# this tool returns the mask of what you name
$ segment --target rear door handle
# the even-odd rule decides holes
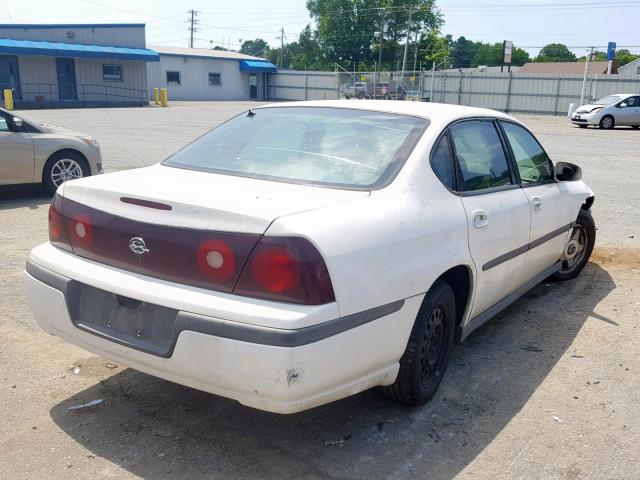
[[[533,197],[531,200],[531,206],[533,211],[535,212],[540,211],[541,208],[543,204],[542,199],[539,197]]]
[[[472,220],[474,228],[481,229],[487,227],[489,223],[489,216],[487,212],[483,210],[478,209],[473,211],[472,216]]]

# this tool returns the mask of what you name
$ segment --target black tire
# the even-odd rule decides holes
[[[437,390],[445,372],[453,346],[456,321],[455,297],[451,288],[447,283],[438,281],[430,290],[424,298],[413,327],[404,353],[400,361],[400,367],[397,378],[393,384],[382,389],[384,395],[396,401],[412,406],[423,405],[431,399]]]
[[[570,280],[578,276],[587,263],[594,247],[596,235],[596,226],[589,210],[581,209],[577,218],[576,223],[572,230],[564,252],[563,251],[562,268],[550,277],[552,280],[561,281]],[[572,252],[570,248],[576,248],[576,252]]]
[[[632,128],[635,129],[640,129],[640,125],[633,125]]]
[[[599,126],[599,128],[604,129],[613,129],[615,126],[615,120],[613,116],[609,115],[605,115],[600,121]]]
[[[358,93],[357,96],[358,99],[362,99],[364,98],[364,94],[362,93]]]
[[[73,178],[81,178],[89,176],[91,174],[89,166],[85,158],[77,152],[67,150],[55,153],[48,159],[43,169],[42,181],[45,192],[53,197],[59,185],[55,183],[52,177],[52,170],[57,163],[62,160],[68,160],[74,162],[78,165],[81,172],[81,176],[76,176]]]

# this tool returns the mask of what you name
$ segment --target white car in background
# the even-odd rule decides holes
[[[595,101],[591,104],[580,106],[570,117],[573,124],[583,128],[590,126],[598,126],[603,129],[611,129],[617,126],[630,126],[635,129],[640,128],[640,94],[618,94],[607,96]]]
[[[454,345],[548,276],[562,281],[576,277],[589,259],[597,231],[589,211],[595,197],[575,165],[559,162],[554,166],[540,144],[523,124],[502,112],[431,103],[374,101],[328,101],[268,105],[245,112],[215,128],[158,165],[68,182],[60,186],[49,211],[49,241],[31,250],[26,267],[27,294],[36,320],[44,330],[109,359],[159,377],[236,400],[251,407],[281,413],[299,412],[380,385],[391,398],[412,405],[421,405],[435,395]]]
[[[0,186],[11,185],[41,183],[47,193],[53,195],[57,188],[66,181],[90,176],[102,173],[102,160],[100,146],[93,137],[61,128],[25,120],[13,112],[0,108]]]

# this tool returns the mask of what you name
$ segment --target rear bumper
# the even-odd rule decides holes
[[[73,311],[69,285],[79,281],[37,263],[38,255],[31,255],[26,274],[27,293],[37,323],[45,331],[104,357],[152,375],[235,400],[247,406],[278,413],[293,413],[336,400],[378,385],[386,385],[394,382],[398,368],[398,361],[404,350],[422,295],[356,315],[322,322],[300,328],[283,329],[239,322],[213,316],[192,313],[192,308],[177,309],[175,335],[166,353],[145,349],[120,338],[109,338],[101,332],[83,326],[83,317],[96,312]],[[118,286],[113,285],[112,292],[118,292]]]

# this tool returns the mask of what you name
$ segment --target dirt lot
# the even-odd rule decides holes
[[[300,414],[284,417],[249,409],[231,401],[163,381],[109,362],[39,331],[33,323],[24,292],[22,272],[29,249],[45,240],[48,200],[35,191],[0,194],[0,479],[115,478],[175,479],[192,478],[265,478],[596,479],[640,479],[640,200],[640,175],[638,171],[640,131],[621,129],[612,132],[571,128],[565,118],[521,117],[535,132],[554,159],[575,162],[583,167],[585,179],[597,194],[593,215],[599,227],[597,246],[590,264],[578,279],[564,284],[543,283],[473,335],[455,350],[448,373],[435,399],[423,408],[411,409],[393,404],[372,391]],[[27,117],[96,135],[102,144],[107,172],[151,164],[250,103],[176,104],[170,108],[48,111],[28,112]],[[68,407],[103,398],[103,404],[85,411],[68,411]]]

